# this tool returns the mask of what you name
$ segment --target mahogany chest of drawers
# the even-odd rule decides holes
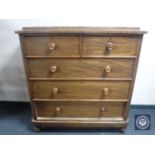
[[[140,51],[143,35],[146,32],[134,27],[128,28],[112,28],[90,27],[26,27],[20,31],[16,31],[19,35],[22,52],[28,85],[32,111],[32,121],[35,127],[41,128],[44,127],[101,127],[118,128],[122,129],[126,127],[128,122],[128,112],[132,94],[135,78]]]

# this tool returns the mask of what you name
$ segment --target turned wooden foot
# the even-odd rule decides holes
[[[124,133],[126,129],[127,128],[120,128],[117,130],[121,133]]]
[[[35,132],[40,132],[41,130],[39,127],[35,126],[33,128]]]

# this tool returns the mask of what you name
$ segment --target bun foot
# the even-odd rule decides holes
[[[120,128],[117,130],[121,133],[124,133],[126,129],[127,128]]]
[[[40,132],[42,130],[38,127],[34,126],[33,129],[35,132]]]

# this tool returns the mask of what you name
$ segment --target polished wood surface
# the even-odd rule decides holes
[[[72,34],[81,34],[85,35],[92,34],[96,35],[111,34],[120,34],[124,35],[131,34],[129,35],[138,34],[144,34],[148,32],[144,31],[141,31],[139,27],[25,27],[21,30],[16,31],[16,33],[21,34],[40,34],[38,35],[45,34],[67,34],[65,35]]]
[[[75,56],[79,55],[79,37],[73,36],[50,36],[47,35],[43,36],[25,36],[24,38],[24,42],[26,50],[26,55],[31,56]]]
[[[130,59],[118,59],[114,60],[106,59],[61,59],[63,60],[57,59],[31,59],[27,62],[29,62],[30,73],[30,77],[35,78],[84,78],[90,78],[88,77],[95,78],[112,78],[110,77],[117,78],[123,78],[132,77],[132,71],[134,63],[134,60]],[[106,71],[108,66],[110,66],[110,71]]]
[[[129,56],[136,55],[136,51],[138,39],[138,37],[134,36],[127,37],[117,36],[106,37],[100,36],[85,36],[87,37],[83,37],[83,55],[85,56],[89,56],[106,55],[108,56],[113,55],[117,56],[117,55],[121,56],[125,55]]]
[[[107,81],[103,82],[99,81],[74,81],[59,81],[49,82],[47,81],[41,82],[36,81],[32,83],[33,94],[33,98],[42,99],[54,98],[57,99],[127,99],[128,97],[128,92],[130,84],[130,82],[112,82]],[[108,89],[108,93],[104,93],[107,92],[103,90],[106,88]]]
[[[50,120],[47,116],[45,119],[38,117],[38,119],[32,119],[33,124],[38,128],[52,127],[53,128],[58,127],[69,128],[67,127],[76,128],[90,128],[94,127],[101,128],[113,128],[122,129],[126,128],[127,124],[128,124],[128,120],[125,120],[121,118],[110,117],[106,118],[105,117],[101,119],[97,118],[91,118],[85,117],[84,119],[82,118],[77,118],[73,117],[67,118],[63,118],[59,119],[54,117],[55,118],[50,118]]]
[[[52,119],[52,117],[85,117],[94,118],[94,117],[98,118],[107,117],[123,117],[123,112],[125,105],[125,103],[123,102],[102,102],[80,102],[36,102],[38,117],[42,117],[44,119],[47,117]]]
[[[97,27],[28,27],[20,31],[16,31],[19,35],[28,85],[31,102],[32,114],[32,121],[36,127],[102,127],[125,128],[128,122],[128,114],[136,73],[143,35],[147,31],[142,31],[138,28],[131,27],[121,28],[114,28],[108,27],[105,28]]]

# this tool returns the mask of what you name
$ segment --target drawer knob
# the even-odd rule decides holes
[[[107,65],[105,68],[105,72],[108,73],[112,72],[111,71],[111,66]]]
[[[109,89],[108,88],[104,88],[103,91],[104,95],[108,95],[109,93]]]
[[[54,95],[58,94],[59,89],[56,87],[53,88],[53,93]]]
[[[105,112],[106,110],[106,109],[103,105],[100,110],[101,112]]]
[[[49,43],[48,48],[50,50],[54,50],[55,48],[55,43]]]
[[[56,72],[57,70],[57,66],[51,66],[50,69],[52,73]]]
[[[110,50],[111,52],[113,48],[113,44],[110,42],[109,41],[106,45],[106,51],[110,52]]]
[[[55,110],[56,114],[59,114],[61,112],[61,108],[60,107],[56,107]]]

